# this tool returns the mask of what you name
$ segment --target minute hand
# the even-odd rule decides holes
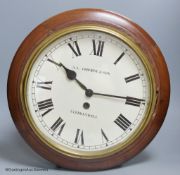
[[[93,92],[93,96],[94,95],[106,96],[109,97],[118,98],[130,100],[134,100],[132,99],[137,100],[141,102],[146,100],[137,98],[133,97],[125,96],[121,96],[106,94]]]
[[[93,95],[97,95],[104,96],[117,98],[126,99],[128,97],[122,96],[113,95],[100,93],[93,92]]]

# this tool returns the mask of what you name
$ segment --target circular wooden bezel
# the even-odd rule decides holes
[[[149,35],[141,28],[136,24],[124,17],[111,12],[98,9],[78,9],[65,12],[51,18],[41,24],[30,33],[20,46],[13,60],[9,73],[7,91],[9,107],[12,117],[16,126],[20,133],[32,148],[42,156],[56,164],[63,167],[78,170],[84,170],[89,171],[105,169],[117,166],[133,157],[146,147],[145,146],[155,137],[163,122],[168,108],[170,93],[170,86],[168,70],[162,54],[159,48]],[[24,70],[29,58],[37,47],[48,37],[54,33],[65,29],[75,25],[82,25],[82,24],[100,25],[109,27],[122,33],[129,38],[136,44],[146,57],[151,67],[154,76],[156,96],[156,104],[154,109],[146,126],[143,131],[133,142],[123,149],[109,156],[91,159],[87,159],[75,157],[71,157],[67,155],[62,154],[41,141],[29,124],[25,115],[21,98],[21,82]]]

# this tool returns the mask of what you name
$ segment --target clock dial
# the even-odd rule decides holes
[[[86,31],[79,31],[67,34],[59,38],[46,47],[39,55],[33,64],[30,71],[28,78],[26,91],[27,95],[27,105],[33,120],[36,126],[41,132],[45,136],[57,144],[74,150],[87,151],[98,151],[106,149],[122,143],[132,136],[145,118],[147,112],[150,99],[150,84],[147,71],[143,63],[137,54],[128,45],[118,38],[105,32],[90,30]]]

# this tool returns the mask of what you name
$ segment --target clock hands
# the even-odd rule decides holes
[[[135,106],[139,106],[141,103],[141,101],[144,105],[145,100],[143,99],[139,99],[134,97],[124,96],[120,96],[108,94],[93,92],[94,91],[90,89],[86,89],[85,92],[85,93],[87,97],[91,97],[92,95],[96,95],[110,97],[124,99],[126,100],[126,104],[134,105]]]
[[[48,61],[60,67],[64,64],[60,63],[58,63],[48,58],[47,61]]]
[[[94,92],[92,89],[88,89],[83,83],[76,78],[77,75],[75,71],[71,70],[66,67],[61,63],[58,63],[50,59],[48,59],[48,61],[60,67],[63,67],[66,73],[68,79],[71,80],[75,80],[78,85],[84,90],[85,90],[85,95],[88,97],[90,97],[94,95],[101,96],[111,97],[115,98],[126,99],[126,100],[131,102],[132,103],[140,103],[145,101],[144,99],[140,99],[132,97],[126,96],[120,96],[108,94]]]
[[[129,97],[121,96],[113,95],[100,93],[93,92],[93,95],[97,95],[101,96],[112,97],[116,98],[127,99]]]
[[[77,75],[75,71],[71,70],[66,67],[61,63],[58,63],[50,59],[47,59],[48,61],[60,67],[63,67],[66,72],[67,78],[70,80],[75,80],[77,83],[83,90],[87,90],[86,86],[82,83],[76,78]]]
[[[88,90],[86,86],[76,78],[75,79],[75,80],[82,89],[86,91],[87,90]]]
[[[66,72],[67,78],[70,80],[74,80],[76,77],[76,72],[72,70],[71,70],[66,67],[61,63],[58,63],[50,59],[47,59],[48,61],[60,67],[63,67]]]

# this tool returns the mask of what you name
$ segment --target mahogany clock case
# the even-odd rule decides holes
[[[65,12],[53,17],[39,25],[38,27],[33,30],[23,42],[19,48],[12,62],[9,74],[7,91],[9,107],[14,123],[22,136],[35,151],[45,158],[63,167],[78,170],[84,170],[88,171],[99,170],[115,167],[123,163],[136,155],[145,148],[158,132],[164,120],[168,107],[170,92],[170,85],[167,67],[162,54],[157,45],[149,35],[140,27],[127,18],[111,12],[98,9],[78,9]],[[105,157],[94,159],[86,159],[70,157],[64,155],[49,147],[39,139],[30,126],[26,118],[22,107],[20,93],[20,86],[23,70],[30,56],[39,44],[45,40],[49,36],[53,33],[74,25],[80,25],[82,24],[91,24],[109,27],[126,34],[143,52],[146,56],[153,70],[156,84],[156,93],[157,97],[155,109],[145,129],[134,142],[115,154]]]

